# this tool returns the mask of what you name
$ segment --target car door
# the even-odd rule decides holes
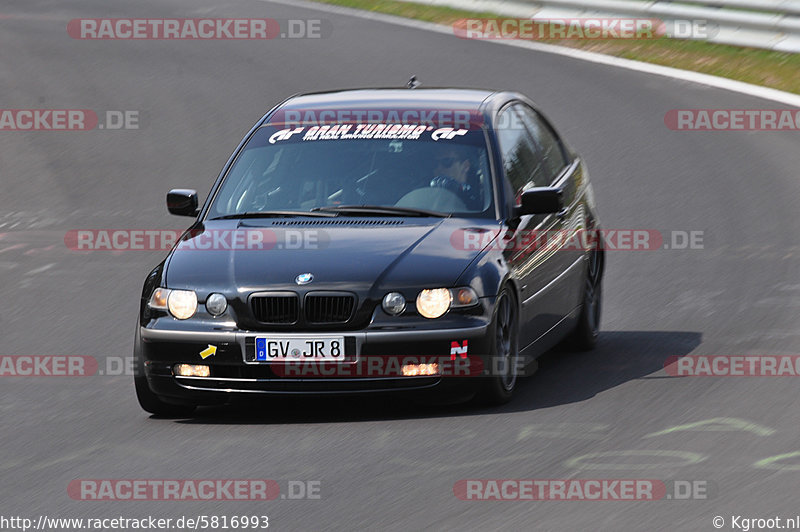
[[[578,190],[576,176],[580,170],[577,161],[571,161],[563,143],[554,129],[539,112],[521,102],[515,108],[529,132],[536,147],[538,157],[543,167],[544,186],[558,187],[561,191],[565,209],[560,213],[546,216],[540,223],[545,231],[560,231],[558,238],[552,239],[553,245],[548,260],[552,269],[558,274],[543,296],[547,298],[547,305],[559,319],[570,313],[580,302],[584,269],[583,258],[585,254],[583,247],[584,242],[579,238],[583,230],[586,218],[582,203],[578,201]]]
[[[559,230],[562,226],[562,219],[554,215],[527,215],[509,220],[507,234],[501,236],[505,241],[504,256],[520,289],[521,319],[519,343],[520,349],[524,349],[553,327],[562,317],[562,305],[548,294],[562,272],[558,256],[545,246],[540,246],[543,230]],[[498,114],[495,129],[501,154],[506,189],[510,192],[517,207],[523,191],[533,187],[549,185],[551,178],[540,150],[518,110],[521,103],[513,103],[504,107]]]

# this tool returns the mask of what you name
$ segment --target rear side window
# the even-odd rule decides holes
[[[533,141],[536,145],[537,155],[541,161],[545,183],[536,183],[545,186],[551,184],[560,174],[567,164],[562,145],[556,134],[541,117],[538,113],[526,105],[518,104],[515,107],[523,121],[530,131],[533,137]]]

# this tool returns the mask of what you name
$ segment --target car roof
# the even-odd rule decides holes
[[[409,109],[464,110],[479,111],[486,100],[499,92],[490,90],[451,88],[418,88],[412,89],[381,88],[377,89],[353,89],[311,93],[293,96],[279,106],[281,110],[314,109]]]

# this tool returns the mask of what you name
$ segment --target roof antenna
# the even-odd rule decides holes
[[[420,86],[422,84],[418,81],[416,76],[412,75],[407,84],[407,88],[412,89],[414,89]]]

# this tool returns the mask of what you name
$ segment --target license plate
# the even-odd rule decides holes
[[[313,362],[343,362],[345,358],[345,345],[343,336],[315,336],[313,337],[294,337],[290,338],[284,337],[280,338],[274,337],[256,337],[255,345],[256,361],[273,362],[296,362],[300,361]]]

